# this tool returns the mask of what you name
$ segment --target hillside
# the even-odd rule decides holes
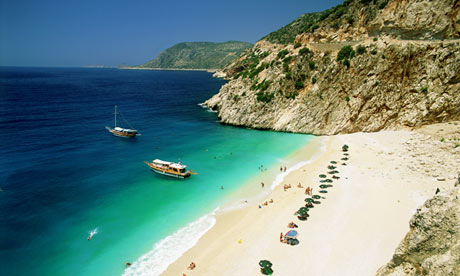
[[[237,57],[242,54],[245,49],[252,47],[252,44],[244,42],[232,41],[220,43],[206,42],[185,42],[177,44],[160,53],[156,58],[140,66],[142,68],[185,69],[219,69],[224,67]]]
[[[266,36],[222,71],[230,81],[221,88],[220,92],[204,103],[216,111],[222,123],[254,128],[317,134],[319,135],[417,127],[426,124],[460,119],[460,26],[460,1],[454,0],[429,1],[425,0],[347,0],[342,4],[321,13],[304,15],[281,29]]]

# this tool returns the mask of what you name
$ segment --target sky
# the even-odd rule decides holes
[[[162,51],[180,42],[206,41],[221,42],[232,40],[244,41],[254,43],[267,34],[284,26],[304,13],[321,11],[342,3],[344,0],[234,0],[230,1],[208,0],[78,0],[0,0],[0,66],[70,66],[106,65],[113,66],[122,64],[137,65],[142,64],[154,58]]]

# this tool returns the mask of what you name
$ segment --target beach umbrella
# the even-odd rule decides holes
[[[318,195],[313,195],[312,198],[315,199],[319,199],[322,198]]]
[[[306,197],[305,202],[311,202],[315,200],[311,198],[307,198]]]
[[[321,178],[325,178],[328,176],[324,174],[320,174],[319,177]]]
[[[330,161],[331,164],[337,164],[337,162],[335,161]]]
[[[349,147],[349,146],[345,144],[345,145],[342,146],[342,150],[343,152],[347,152]]]
[[[298,234],[296,230],[291,230],[289,231],[284,235],[289,238],[293,238],[297,237],[297,233]]]
[[[323,193],[327,193],[327,191],[325,190],[321,190],[318,192]]]
[[[334,167],[336,166],[330,165],[329,164],[328,169],[333,170],[337,167]]]
[[[268,268],[272,267],[272,263],[270,261],[266,260],[263,260],[259,261],[259,266],[263,267],[264,268]]]

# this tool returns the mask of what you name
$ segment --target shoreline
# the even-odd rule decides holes
[[[173,233],[154,244],[152,249],[136,259],[129,268],[125,269],[123,275],[161,275],[169,265],[177,261],[182,255],[195,246],[198,241],[212,229],[215,225],[217,217],[238,210],[244,209],[249,205],[255,204],[263,198],[269,196],[273,189],[271,184],[277,180],[280,164],[298,166],[299,162],[302,163],[303,157],[308,156],[315,159],[324,151],[324,146],[318,137],[310,136],[300,147],[291,152],[263,170],[245,180],[243,185],[226,196],[217,208],[211,212],[204,214],[195,220],[190,222]],[[260,190],[260,185],[261,181],[267,183],[264,189]],[[280,175],[286,176],[289,171]],[[171,257],[175,260],[171,262]]]
[[[358,133],[333,136],[326,141],[326,150],[318,158],[285,176],[280,184],[291,184],[293,188],[283,191],[283,185],[278,185],[264,200],[273,199],[274,203],[258,208],[263,200],[257,203],[251,203],[246,207],[217,214],[215,225],[201,237],[197,243],[167,268],[161,275],[260,275],[258,262],[263,259],[271,260],[276,275],[372,275],[391,258],[395,249],[409,229],[408,221],[415,211],[424,201],[433,196],[436,189],[440,188],[441,192],[447,191],[454,180],[422,177],[411,166],[415,157],[407,156],[412,150],[406,147],[407,143],[419,139],[422,133],[415,131],[384,131],[376,133]],[[319,173],[326,173],[331,160],[339,160],[344,157],[341,148],[344,143],[350,146],[350,160],[346,160],[347,166],[337,166],[341,176],[325,194],[319,194]],[[309,211],[310,216],[307,221],[300,221],[292,214],[305,204],[304,190],[307,185],[314,188],[314,193],[324,197],[319,204]],[[287,225],[291,220],[298,225],[300,245],[290,246],[279,242],[279,233],[288,231]],[[186,270],[191,261],[196,264],[195,270]],[[295,185],[300,181],[305,188],[299,189]]]
[[[126,67],[119,67],[116,69],[127,70],[146,70],[165,71],[205,71],[211,73],[215,73],[215,72],[220,69],[200,69],[178,68],[153,68],[137,67],[133,67],[130,66]]]

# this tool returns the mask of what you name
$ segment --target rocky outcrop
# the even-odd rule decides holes
[[[294,132],[310,133],[319,135],[356,132],[360,131],[369,132],[385,129],[396,129],[416,127],[436,122],[443,122],[460,119],[460,41],[433,41],[429,42],[396,40],[382,37],[377,41],[367,39],[354,46],[354,54],[338,62],[338,52],[346,43],[310,43],[296,49],[291,45],[284,48],[285,57],[279,57],[281,47],[265,42],[256,44],[255,50],[228,67],[227,76],[233,79],[222,87],[220,92],[204,103],[209,107],[217,111],[222,123],[255,128]],[[240,63],[244,65],[246,61],[254,61],[243,71],[236,69]]]
[[[368,28],[370,35],[378,35],[382,33],[390,34],[403,39],[443,39],[456,38],[460,37],[460,1],[456,0],[439,0],[435,1],[427,0],[394,0],[389,2],[376,18],[369,24]]]
[[[255,128],[294,132],[310,133],[318,135],[419,127],[423,125],[460,119],[460,0],[455,0],[346,0],[343,4],[319,13],[303,15],[286,26],[270,34],[224,69],[221,75],[230,80],[217,94],[204,104],[217,111],[222,123]],[[269,41],[293,44],[277,44]]]
[[[450,276],[460,275],[460,211],[459,188],[455,188],[450,194],[442,195],[436,195],[425,203],[415,214],[410,221],[410,230],[400,244],[396,250],[391,261],[386,265],[378,270],[376,276],[413,276],[417,275],[438,276]]]

